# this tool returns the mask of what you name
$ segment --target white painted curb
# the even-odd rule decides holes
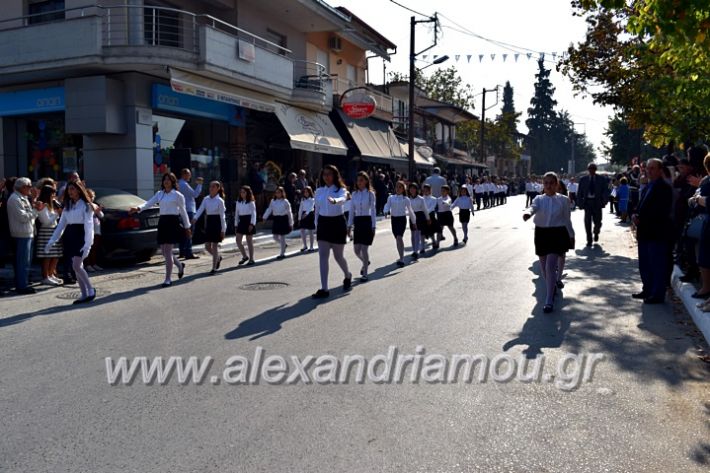
[[[672,277],[672,286],[676,295],[680,298],[693,319],[696,325],[703,334],[707,342],[710,344],[710,312],[704,312],[697,308],[697,304],[703,300],[691,298],[696,289],[692,283],[682,283],[679,279],[683,274],[678,266],[674,266]]]

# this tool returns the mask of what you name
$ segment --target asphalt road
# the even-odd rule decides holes
[[[553,315],[542,314],[542,289],[532,242],[533,223],[521,221],[523,198],[515,197],[504,206],[475,214],[468,246],[450,249],[451,237],[440,252],[401,269],[395,267],[396,251],[385,221],[371,251],[372,279],[342,294],[338,268],[331,270],[332,298],[326,302],[313,302],[309,295],[318,288],[317,254],[308,254],[237,270],[234,253],[226,257],[221,274],[207,277],[205,259],[190,263],[185,278],[169,289],[159,289],[163,268],[150,266],[93,277],[100,295],[93,305],[77,308],[69,305],[77,289],[57,288],[32,296],[0,299],[0,472],[377,472],[386,471],[419,472],[710,472],[710,371],[697,356],[698,341],[678,305],[644,306],[628,296],[639,287],[631,234],[606,213],[600,246],[569,252],[565,289]],[[410,355],[421,345],[427,354],[474,354],[544,361],[547,373],[567,354],[603,354],[588,380],[571,390],[561,389],[558,381],[446,383],[412,382],[406,375],[401,383],[284,384],[233,385],[220,378],[225,362],[237,354],[251,359],[259,346],[270,356],[385,355],[391,345]],[[210,356],[215,359],[205,384],[180,384],[174,375],[167,383],[108,384],[105,357]],[[584,242],[581,212],[573,213],[579,242]],[[346,252],[354,274],[360,271],[350,247]],[[273,248],[260,248],[258,258],[270,256]]]

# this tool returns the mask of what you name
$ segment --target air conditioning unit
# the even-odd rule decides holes
[[[337,52],[343,51],[342,50],[342,40],[340,37],[336,36],[331,36],[328,41],[328,45],[330,50]]]

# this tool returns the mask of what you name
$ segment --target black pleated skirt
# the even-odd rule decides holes
[[[412,224],[416,224],[416,229],[423,232],[427,232],[427,218],[426,213],[422,211],[415,212],[416,219],[413,222],[410,218],[410,231],[414,231]]]
[[[292,228],[289,224],[289,219],[287,215],[281,216],[273,216],[272,234],[277,235],[285,235],[289,234],[292,230]]]
[[[422,233],[427,237],[432,237],[440,231],[440,227],[436,212],[432,210],[429,214],[430,223],[426,225],[426,230]]]
[[[77,257],[82,256],[82,250],[84,246],[85,238],[84,240],[85,229],[83,224],[69,224],[64,230],[62,237],[62,242],[64,255],[68,257]]]
[[[310,230],[314,230],[315,228],[315,213],[313,212],[309,212],[305,217],[301,218],[299,224],[301,229]]]
[[[404,215],[399,217],[392,217],[391,222],[392,232],[395,237],[403,236],[406,229],[407,219]]]
[[[438,216],[438,220],[439,224],[442,228],[445,227],[453,226],[454,224],[453,214],[450,210],[445,212],[439,212],[437,216]]]
[[[347,223],[344,215],[328,217],[320,215],[318,216],[317,235],[317,240],[327,242],[333,244],[345,244],[347,237]]]
[[[253,235],[257,232],[255,226],[252,227],[251,232],[249,229],[251,222],[251,215],[240,215],[237,222],[237,226],[236,233],[243,235]]]
[[[467,223],[470,221],[471,213],[469,209],[460,209],[459,212],[459,222],[462,223]]]
[[[222,234],[221,219],[219,215],[207,215],[205,222],[205,242],[217,243],[222,241]]]
[[[371,216],[358,216],[354,218],[354,236],[353,240],[355,244],[360,244],[369,246],[372,245],[374,237],[374,231],[372,227],[372,220]]]
[[[566,227],[542,227],[536,226],[534,239],[535,243],[535,251],[537,256],[544,256],[550,254],[564,255],[571,248],[571,242],[568,231]]]
[[[184,235],[184,230],[180,223],[180,219],[178,215],[162,215],[159,217],[157,238],[158,240],[158,244],[178,244],[181,242]]]

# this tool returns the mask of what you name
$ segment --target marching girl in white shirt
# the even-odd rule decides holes
[[[226,220],[226,208],[224,200],[224,191],[221,182],[217,181],[212,181],[209,185],[209,195],[203,199],[199,208],[195,214],[192,221],[193,226],[204,212],[206,214],[205,225],[205,250],[212,255],[212,268],[209,274],[215,274],[220,267],[222,257],[219,253],[219,243],[223,241],[227,229]]]
[[[451,212],[451,208],[450,187],[448,186],[442,186],[441,193],[442,195],[438,198],[437,209],[437,216],[440,227],[439,237],[439,241],[444,240],[443,232],[444,228],[448,228],[454,238],[453,246],[458,247],[458,240],[455,228],[454,227],[453,213]]]
[[[413,182],[409,184],[409,194],[410,204],[414,214],[414,219],[410,219],[410,228],[412,248],[412,259],[417,260],[420,252],[423,253],[425,248],[424,239],[422,235],[422,230],[425,230],[430,222],[425,201],[423,197],[419,195],[419,185]]]
[[[250,186],[242,186],[240,190],[239,198],[236,203],[235,212],[236,243],[242,255],[242,259],[237,264],[241,266],[247,262],[247,266],[255,264],[254,257],[254,252],[253,237],[256,232],[257,214],[256,206],[254,196]],[[248,255],[244,247],[243,240],[246,235]]]
[[[163,176],[161,188],[155,195],[141,206],[130,209],[130,213],[141,212],[158,204],[160,211],[160,216],[158,226],[158,242],[166,263],[165,279],[161,287],[168,287],[172,285],[172,275],[173,265],[177,266],[179,280],[184,276],[185,263],[181,263],[173,253],[173,247],[181,242],[184,234],[191,236],[191,227],[185,204],[184,196],[177,189],[177,179],[173,173],[167,173]]]
[[[303,246],[300,252],[304,252],[308,250],[311,252],[315,251],[314,248],[315,212],[315,201],[313,191],[310,186],[306,186],[303,190],[302,197],[299,207],[298,213],[299,225]],[[310,243],[310,247],[307,246],[307,236],[309,237]]]
[[[347,223],[344,216],[344,205],[347,199],[346,190],[338,168],[332,165],[327,165],[322,169],[319,181],[320,185],[315,194],[315,218],[318,244],[321,287],[312,297],[316,299],[328,298],[329,294],[328,284],[329,260],[331,248],[335,259],[344,274],[343,290],[350,290],[352,282],[352,275],[349,271],[346,259],[344,257],[344,249],[347,237]]]
[[[352,196],[347,185],[346,187],[346,193],[347,199],[343,206],[345,219],[346,219],[346,222],[349,221],[351,209],[352,209],[352,200],[351,202]],[[351,239],[349,234],[347,239]]]
[[[435,251],[439,246],[437,237],[440,230],[436,216],[436,212],[438,200],[431,194],[431,186],[425,183],[422,187],[422,196],[425,202],[428,218],[428,222],[425,229],[421,229],[423,238],[426,239],[428,238],[432,240],[432,247]]]
[[[348,229],[354,229],[354,249],[356,256],[362,261],[362,267],[360,272],[362,281],[368,281],[369,253],[369,246],[372,245],[376,229],[376,196],[371,187],[370,178],[366,172],[358,172],[356,184],[357,188],[352,194],[351,199],[351,209],[348,220]]]
[[[473,213],[473,201],[471,197],[467,186],[462,186],[459,190],[459,195],[451,205],[451,209],[455,208],[459,208],[459,221],[462,226],[464,238],[462,243],[466,244],[468,240],[468,226],[471,216]]]
[[[83,266],[83,261],[88,255],[93,244],[94,230],[94,213],[91,201],[81,181],[67,183],[64,195],[63,210],[59,222],[45,247],[45,252],[49,252],[53,245],[63,236],[63,243],[64,253],[71,257],[72,267],[76,275],[81,291],[81,298],[76,300],[74,304],[88,303],[96,298],[96,292],[90,282],[89,277]]]
[[[286,236],[292,231],[293,225],[293,216],[290,204],[286,198],[286,194],[283,187],[278,187],[270,204],[263,216],[263,220],[267,220],[271,216],[273,216],[273,221],[272,232],[274,240],[280,244],[280,253],[277,259],[283,259],[287,256],[285,255],[286,247]]]
[[[543,194],[535,197],[530,207],[523,216],[524,222],[534,216],[535,230],[535,250],[539,258],[541,273],[546,283],[547,294],[543,312],[548,313],[553,312],[553,305],[556,288],[559,255],[564,255],[569,248],[574,246],[574,231],[571,221],[570,203],[568,197],[557,193],[558,185],[558,178],[555,173],[549,172],[543,176]]]
[[[399,257],[396,263],[399,267],[405,266],[404,260],[404,245],[403,236],[406,229],[407,220],[407,216],[416,221],[416,217],[412,208],[410,200],[406,195],[406,187],[404,181],[398,181],[395,186],[395,194],[389,196],[384,208],[384,215],[391,214],[391,222],[392,232],[395,238]]]

